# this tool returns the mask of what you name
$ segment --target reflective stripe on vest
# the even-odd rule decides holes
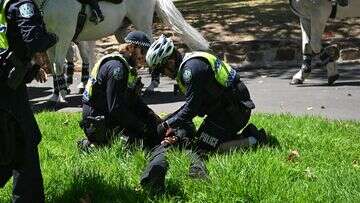
[[[7,22],[5,9],[7,5],[10,0],[2,0],[1,3],[0,20],[0,54],[1,54],[7,51],[9,47],[7,36]]]
[[[185,55],[185,56],[182,63],[181,64],[177,74],[176,80],[179,86],[180,90],[184,93],[185,93],[186,88],[181,79],[181,75],[180,74],[183,67],[186,62],[191,59],[196,58],[204,58],[208,61],[213,72],[216,80],[220,85],[224,87],[228,87],[232,86],[236,76],[236,72],[230,65],[225,62],[222,61],[215,56],[211,54],[204,52],[192,52]]]
[[[86,85],[85,90],[83,94],[83,99],[86,101],[90,101],[91,98],[93,93],[93,88],[92,90],[93,85],[97,82],[97,77],[100,67],[106,59],[107,60],[115,59],[119,60],[124,63],[128,71],[128,75],[127,86],[130,88],[134,87],[136,82],[137,76],[137,72],[130,66],[126,60],[122,55],[117,53],[118,54],[111,54],[103,56],[94,66],[91,72],[90,77]]]

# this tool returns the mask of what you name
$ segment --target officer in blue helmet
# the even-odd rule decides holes
[[[55,35],[47,32],[41,15],[37,7],[32,0],[0,0],[0,26],[0,91],[2,96],[0,96],[0,187],[3,187],[12,176],[13,178],[13,202],[44,202],[43,182],[41,173],[37,146],[41,139],[41,134],[33,114],[30,104],[25,83],[29,82],[35,78],[41,82],[46,81],[46,71],[49,71],[50,65],[46,50],[55,44],[57,40]]]
[[[240,80],[240,76],[231,66],[214,55],[206,52],[194,52],[188,53],[184,56],[176,50],[171,39],[163,35],[152,44],[147,53],[146,58],[147,63],[151,68],[156,69],[170,77],[176,79],[181,91],[185,94],[186,100],[183,106],[165,119],[162,123],[157,126],[158,135],[163,137],[162,144],[154,148],[151,154],[149,162],[141,177],[141,185],[151,189],[156,188],[160,190],[164,189],[164,183],[168,165],[165,154],[168,147],[176,144],[180,144],[192,150],[191,157],[191,165],[189,171],[189,176],[203,178],[208,176],[207,171],[203,160],[207,152],[219,151],[226,151],[232,148],[241,147],[246,147],[261,144],[267,142],[267,137],[263,129],[259,130],[252,124],[248,124],[252,110],[255,106],[250,97],[250,93],[244,83]],[[197,131],[195,128],[192,119],[196,116],[206,117]]]
[[[145,147],[152,147],[160,142],[156,132],[156,127],[162,120],[141,100],[139,92],[142,87],[141,81],[137,74],[137,69],[141,67],[145,64],[145,54],[150,45],[150,40],[146,34],[140,31],[136,31],[128,34],[125,39],[126,43],[121,46],[119,52],[107,55],[101,58],[96,64],[92,70],[90,77],[83,94],[83,118],[80,125],[84,131],[86,138],[78,142],[79,148],[86,151],[96,146],[108,145],[114,136],[121,134],[131,143],[138,139],[143,139]]]

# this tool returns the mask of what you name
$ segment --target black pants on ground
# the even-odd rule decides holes
[[[3,94],[0,98],[0,110],[2,118],[9,117],[12,122],[6,121],[0,124],[1,131],[0,140],[1,143],[5,131],[16,138],[13,151],[14,151],[14,155],[8,164],[0,164],[0,187],[3,187],[13,176],[13,202],[19,203],[26,202],[36,202],[40,203],[44,202],[44,196],[43,181],[40,166],[37,146],[41,139],[40,132],[38,127],[28,100],[27,91],[25,84],[20,85],[16,90],[12,90],[0,81],[0,93]],[[8,125],[15,125],[12,127],[6,126]]]
[[[156,130],[158,125],[161,121],[159,117],[151,111],[149,111],[148,107],[139,98],[132,102],[133,105],[125,108],[129,108],[131,113],[133,113],[134,117],[139,120],[143,122],[146,126],[146,132],[142,131],[138,129],[132,129],[128,128],[119,124],[120,122],[115,121],[110,118],[106,118],[103,122],[98,125],[93,125],[88,121],[88,117],[94,117],[103,115],[103,113],[98,112],[93,108],[85,104],[83,106],[83,121],[81,122],[81,126],[83,129],[85,134],[89,141],[100,144],[108,144],[112,139],[114,135],[119,135],[120,133],[130,139],[130,142],[139,139],[143,139],[144,143],[144,147],[151,148],[155,146],[161,142],[160,138],[157,134]]]
[[[190,175],[198,169],[202,170],[201,173],[205,173],[206,169],[203,158],[206,152],[213,151],[222,143],[234,139],[238,139],[240,135],[236,133],[244,128],[250,119],[251,110],[240,104],[235,106],[234,105],[220,106],[212,111],[205,119],[196,133],[198,140],[192,148],[190,156],[191,160]],[[159,145],[153,149],[150,155],[149,161],[140,179],[142,185],[148,185],[152,188],[154,187],[163,188],[166,173],[168,170],[169,165],[166,159],[166,153],[167,147],[163,145]]]

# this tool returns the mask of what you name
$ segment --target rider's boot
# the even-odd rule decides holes
[[[102,12],[98,3],[98,0],[89,0],[89,4],[92,10],[91,12],[91,16],[89,20],[95,23],[96,24],[97,24],[103,21],[104,20],[104,16],[103,16]]]

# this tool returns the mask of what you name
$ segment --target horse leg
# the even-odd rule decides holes
[[[54,92],[52,96],[50,97],[50,101],[54,102],[65,103],[66,103],[65,97],[67,93],[67,87],[65,78],[64,73],[64,68],[63,68],[65,57],[70,45],[71,40],[64,40],[64,38],[60,39],[59,37],[59,42],[55,45],[54,50],[54,60],[54,73],[53,78]]]
[[[91,49],[89,45],[92,42],[90,41],[83,41],[78,44],[79,49],[79,52],[82,59],[82,66],[81,81],[77,87],[79,89],[79,93],[82,94],[85,88],[85,84],[86,84],[89,78],[89,72],[91,53],[89,53],[94,51],[89,49]]]
[[[302,48],[303,58],[302,65],[299,71],[294,75],[290,84],[302,84],[305,79],[310,75],[311,71],[311,64],[313,56],[313,52],[311,48],[310,41],[311,28],[311,24],[309,19],[300,18],[300,22],[302,33]]]
[[[337,69],[336,66],[336,60],[340,57],[339,50],[336,46],[329,46],[325,48],[324,49],[320,55],[321,62],[320,66],[325,66],[327,70],[328,84],[331,85],[339,78],[339,74]]]
[[[318,54],[320,53],[321,66],[325,66],[327,70],[328,82],[329,85],[333,84],[339,77],[339,74],[337,70],[335,61],[337,60],[339,56],[339,52],[337,48],[334,46],[330,46],[323,49],[322,48],[321,42],[321,38],[326,26],[326,22],[327,18],[312,18],[317,20],[312,20],[311,25],[311,45],[313,52]]]
[[[69,87],[72,83],[73,85],[73,77],[75,64],[74,63],[76,60],[76,46],[72,41],[71,45],[68,50],[66,57],[65,72],[66,70],[66,82]]]

